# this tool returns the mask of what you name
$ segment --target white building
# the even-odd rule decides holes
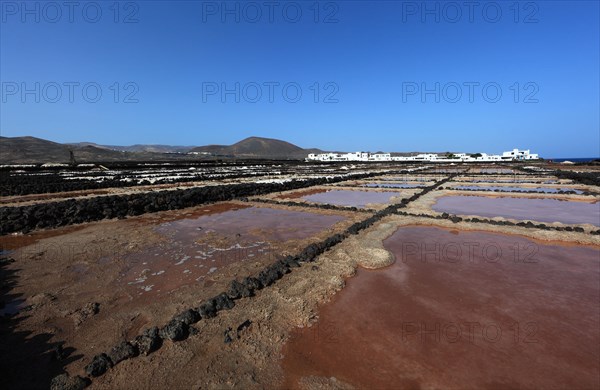
[[[450,158],[431,153],[427,154],[419,154],[415,156],[396,156],[392,157],[390,153],[376,153],[372,154],[367,152],[335,153],[309,154],[305,161],[402,161],[425,162],[483,162],[506,161],[535,160],[539,159],[539,154],[530,154],[530,150],[524,150],[515,149],[503,153],[502,155],[489,155],[485,153],[479,153],[475,155],[471,155],[464,153],[456,153],[450,156]]]
[[[369,161],[370,153],[362,152],[355,152],[353,153],[331,153],[313,154],[309,154],[306,160],[309,161]],[[390,161],[388,160],[377,160],[380,161]]]
[[[370,161],[391,161],[391,154],[389,153],[382,153],[370,154],[366,153],[368,154],[367,159]]]
[[[538,154],[530,154],[530,150],[524,150],[514,149],[511,151],[503,152],[502,156],[502,160],[534,160],[539,159],[539,158]]]

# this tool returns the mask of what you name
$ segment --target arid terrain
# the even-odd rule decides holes
[[[227,162],[65,167],[2,167],[0,208],[1,292],[0,301],[1,363],[4,388],[103,389],[191,388],[198,389],[244,388],[319,389],[397,388],[402,389],[600,389],[600,166],[523,163],[441,165],[431,164],[258,162]]]

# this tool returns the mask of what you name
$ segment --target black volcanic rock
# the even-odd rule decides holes
[[[124,360],[134,357],[138,355],[138,349],[133,345],[126,341],[120,343],[114,347],[112,349],[108,354],[108,356],[111,361],[115,365]]]
[[[90,364],[86,366],[85,370],[88,375],[94,377],[104,374],[107,370],[113,366],[112,362],[105,353],[95,356]]]
[[[165,340],[179,341],[183,340],[188,337],[189,333],[189,326],[185,323],[179,320],[173,319],[164,327],[159,331],[161,338]]]
[[[141,335],[137,336],[133,342],[138,349],[139,353],[146,356],[152,352],[160,348],[162,341],[159,335],[159,329],[155,326],[144,331]]]

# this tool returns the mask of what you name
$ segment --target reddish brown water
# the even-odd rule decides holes
[[[310,195],[318,193],[326,192],[328,190],[321,188],[316,188],[312,189],[299,191],[295,191],[290,193],[286,193],[278,195],[274,198],[279,199],[294,199],[301,198],[307,195]]]
[[[600,385],[600,309],[598,302],[600,291],[600,248],[543,244],[520,237],[480,232],[459,232],[430,227],[408,227],[400,229],[385,241],[385,246],[394,253],[397,261],[390,267],[372,271],[361,269],[329,303],[320,308],[318,324],[295,332],[284,350],[285,388],[297,388],[299,378],[311,375],[336,378],[360,388],[391,389],[418,389],[441,388],[466,389],[598,389]]]
[[[201,216],[196,218],[178,220],[161,224],[155,229],[161,234],[167,236],[169,240],[159,246],[155,245],[140,253],[135,253],[126,259],[127,266],[117,283],[130,286],[137,295],[161,293],[168,292],[185,285],[205,280],[221,268],[236,262],[269,257],[275,259],[270,249],[270,243],[308,238],[346,218],[340,216],[267,208],[250,207]]]
[[[9,254],[16,250],[18,254],[11,254],[11,257],[16,258],[19,256],[18,251],[21,248],[35,244],[44,239],[67,234],[76,231],[84,229],[85,225],[71,225],[73,226],[61,227],[56,229],[36,231],[28,234],[12,234],[0,236],[0,251],[4,250],[9,252]]]
[[[530,220],[544,222],[559,222],[567,224],[591,224],[600,227],[600,202],[591,203],[572,201],[566,201],[554,199],[525,198],[505,197],[462,196],[445,196],[438,199],[432,209],[436,211],[462,215],[476,215],[484,217],[502,217],[519,220]]]
[[[391,197],[397,197],[401,196],[401,192],[393,192],[389,191],[383,192],[343,190],[332,190],[330,191],[303,196],[302,199],[313,202],[343,206],[358,207],[364,208],[369,204],[383,204],[391,202]]]
[[[266,233],[271,241],[285,241],[293,239],[301,239],[309,237],[345,219],[345,217],[334,215],[326,215],[309,212],[277,209],[265,207],[251,207],[242,209],[228,211],[191,219],[183,219],[163,224],[156,229],[161,233],[179,240],[197,240],[199,231],[206,233],[212,232],[224,235],[252,236],[256,238],[262,238]]]

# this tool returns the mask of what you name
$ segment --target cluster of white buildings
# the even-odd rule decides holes
[[[442,155],[436,154],[420,154],[413,156],[393,156],[389,153],[370,153],[366,152],[338,153],[309,154],[306,160],[309,161],[402,161],[425,162],[487,162],[508,161],[535,160],[539,159],[538,154],[533,154],[528,150],[513,149],[512,151],[503,152],[502,155],[489,155],[485,153],[470,154],[462,153],[446,154]]]

